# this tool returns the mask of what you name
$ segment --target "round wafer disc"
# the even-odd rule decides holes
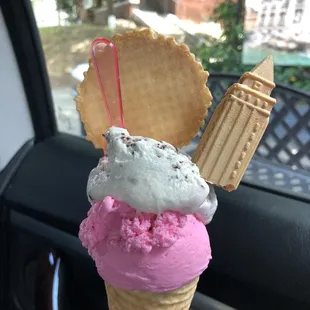
[[[206,85],[208,74],[194,58],[185,44],[177,44],[173,38],[167,38],[160,35],[156,35],[151,31],[146,29],[138,31],[128,32],[122,35],[116,35],[112,40],[116,46],[118,52],[121,87],[125,124],[131,135],[147,136],[159,140],[163,140],[179,148],[188,144],[197,133],[205,118],[212,99],[210,92]],[[96,148],[105,148],[105,140],[102,134],[110,127],[98,85],[95,70],[90,60],[90,66],[85,75],[84,81],[78,86],[77,106],[87,134],[87,139],[91,141]],[[105,57],[104,54],[97,56],[100,64],[100,57]]]

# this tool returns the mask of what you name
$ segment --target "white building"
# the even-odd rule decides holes
[[[294,49],[298,48],[302,45],[310,45],[310,0],[262,0],[262,2],[258,14],[256,28],[255,32],[258,32],[266,36],[265,40],[272,46],[280,48]]]

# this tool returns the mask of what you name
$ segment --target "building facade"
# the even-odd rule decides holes
[[[281,32],[288,29],[293,33],[297,35],[303,32],[306,28],[310,28],[310,0],[263,0],[261,7],[258,13],[257,22],[256,26],[261,32],[271,33],[277,31]]]

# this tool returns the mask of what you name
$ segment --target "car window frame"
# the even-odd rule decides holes
[[[36,23],[30,0],[15,0],[14,2],[8,1],[1,1],[0,6],[9,35],[22,79],[35,134],[35,141],[39,142],[57,134],[57,129],[50,84],[46,67],[46,63],[38,29]]]

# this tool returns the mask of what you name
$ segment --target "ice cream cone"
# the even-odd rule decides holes
[[[133,290],[131,291],[118,288],[112,286],[107,283],[105,284],[108,298],[109,310],[164,310],[189,310],[199,279],[198,277],[188,284],[187,284],[176,290],[165,292],[159,293],[155,293],[147,291],[138,291]]]
[[[201,177],[198,168],[187,155],[180,152],[178,148],[187,145],[197,133],[203,123],[212,98],[209,90],[206,85],[208,74],[196,60],[185,44],[177,44],[173,38],[166,38],[149,30],[141,30],[115,36],[112,41],[117,49],[124,117],[126,129],[120,128],[108,119],[104,104],[107,96],[102,96],[98,84],[96,70],[103,67],[106,49],[97,50],[83,81],[78,88],[77,107],[86,130],[88,139],[97,147],[106,150],[106,155],[92,171],[88,180],[87,194],[92,206],[80,227],[79,237],[83,245],[94,260],[99,274],[105,282],[110,310],[189,310],[201,273],[207,268],[211,258],[211,251],[209,237],[205,225],[211,220],[218,204],[213,190]]]

